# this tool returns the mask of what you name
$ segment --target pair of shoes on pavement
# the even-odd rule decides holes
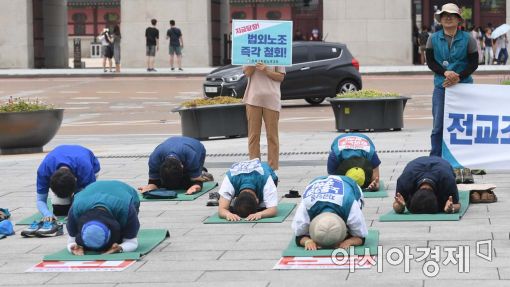
[[[219,201],[220,195],[218,192],[210,192],[209,194],[209,198],[207,202],[206,206],[217,206],[219,205]]]
[[[472,184],[474,183],[474,179],[471,170],[467,168],[456,168],[458,169],[454,169],[454,170],[456,181],[457,184],[461,183],[468,184]]]
[[[153,68],[147,68],[147,72],[156,72],[157,70]]]
[[[493,191],[494,190],[486,190],[484,191],[471,191],[470,196],[470,203],[492,203],[497,202],[497,197]]]
[[[56,221],[44,221],[46,222],[40,221],[34,221],[31,225],[21,232],[22,237],[53,237],[63,235],[63,224]]]

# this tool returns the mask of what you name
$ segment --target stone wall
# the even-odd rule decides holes
[[[328,41],[345,43],[354,56],[359,60],[361,65],[412,65],[412,34],[411,1],[405,0],[324,0],[324,12],[323,29]]]

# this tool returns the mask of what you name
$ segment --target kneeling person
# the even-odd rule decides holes
[[[452,166],[445,160],[436,156],[424,156],[415,159],[407,164],[397,182],[395,200],[393,204],[393,208],[396,213],[404,213],[406,206],[410,213],[422,214],[432,214],[444,211],[446,213],[457,213],[460,209],[459,196],[454,173]]]
[[[43,217],[43,221],[51,221],[55,219],[55,216],[67,216],[71,204],[73,195],[90,184],[96,181],[96,175],[100,170],[100,165],[93,152],[86,148],[78,145],[60,145],[47,154],[37,170],[37,208]],[[53,212],[48,209],[47,204],[49,189],[57,196],[52,198]]]
[[[296,239],[296,245],[305,247],[305,250],[315,250],[318,248],[330,249],[339,248],[347,249],[351,246],[363,245],[368,232],[364,217],[362,213],[363,197],[360,187],[350,178],[346,176],[339,176],[331,175],[326,177],[320,177],[313,180],[306,188],[303,194],[302,201],[296,212],[292,225]]]
[[[219,217],[232,221],[238,221],[242,218],[252,221],[276,216],[278,203],[276,183],[278,179],[275,173],[267,163],[261,163],[258,158],[253,160],[240,162],[233,165],[226,174],[219,191],[220,198],[219,201]],[[232,200],[234,204],[231,206]]]
[[[86,188],[76,195],[73,205],[70,210],[67,223],[67,228],[69,235],[67,248],[73,255],[83,255],[86,250],[102,252],[106,254],[122,252],[131,252],[137,249],[138,245],[137,236],[140,226],[138,216],[138,212],[140,204],[139,198],[136,190],[130,186],[120,181],[97,181]]]
[[[181,136],[175,136],[169,138],[159,145],[156,148],[151,154],[148,162],[149,168],[149,180],[147,185],[138,188],[142,193],[148,191],[160,188],[173,189],[187,189],[186,194],[192,194],[200,191],[204,181],[209,181],[213,180],[212,175],[204,171],[204,164],[206,153],[205,148],[201,142],[192,138]]]
[[[347,175],[354,179],[362,188],[366,188],[373,191],[379,190],[379,176],[380,178],[379,166],[381,162],[378,156],[373,143],[370,138],[362,134],[356,133],[349,133],[338,136],[331,145],[331,150],[328,158],[327,169],[329,175]],[[350,174],[356,174],[359,176],[353,176]]]

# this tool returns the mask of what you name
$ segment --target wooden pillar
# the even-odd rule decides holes
[[[480,0],[474,0],[473,7],[473,23],[474,27],[476,27],[481,26],[481,22],[480,11],[481,11],[480,6]]]
[[[93,7],[93,20],[94,26],[93,24],[94,33],[93,31],[94,37],[94,41],[95,43],[98,36],[97,32],[98,30],[98,7],[97,5]]]
[[[431,5],[430,0],[422,0],[422,24],[430,28],[433,23],[434,22],[431,22],[433,16],[431,14]]]

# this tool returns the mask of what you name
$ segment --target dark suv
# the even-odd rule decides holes
[[[327,97],[333,97],[338,93],[362,89],[362,82],[359,70],[359,63],[350,53],[345,44],[322,42],[308,42],[293,42],[293,65],[286,68],[286,75],[281,87],[281,100],[302,99],[313,105],[319,104]],[[247,83],[247,79],[244,75],[240,66],[227,65],[214,70],[208,75],[203,85],[206,97],[224,96],[243,97]]]

